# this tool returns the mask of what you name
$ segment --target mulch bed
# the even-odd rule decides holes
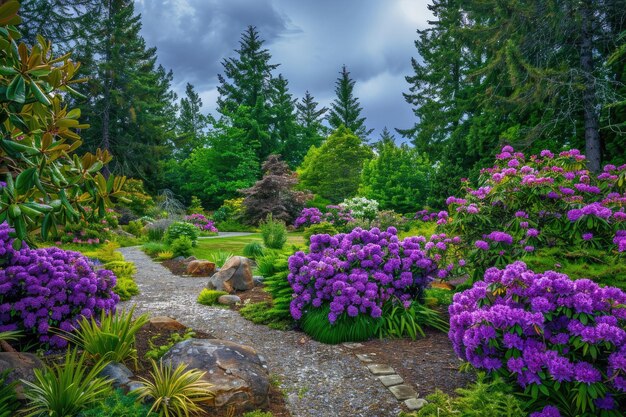
[[[474,375],[470,373],[464,373],[459,371],[460,362],[453,350],[447,335],[437,330],[425,329],[425,337],[420,337],[415,340],[407,339],[374,339],[362,343],[362,347],[350,349],[352,353],[369,355],[373,361],[390,366],[410,385],[415,385],[421,398],[434,392],[438,389],[448,394],[454,394],[455,389],[464,387],[475,379]],[[256,303],[266,301],[271,301],[271,296],[258,286],[250,290],[236,293],[241,299],[243,303]],[[170,260],[162,263],[174,274],[183,275],[186,271],[186,262]],[[243,305],[237,305],[230,308],[238,311]]]
[[[150,361],[144,356],[151,348],[151,342],[153,346],[160,346],[166,344],[172,335],[177,332],[182,337],[186,330],[162,330],[156,331],[149,328],[149,326],[145,326],[136,334],[136,346],[139,360],[138,365],[139,369],[135,372],[136,376],[140,376],[149,379],[149,372],[152,368]],[[271,412],[274,417],[292,417],[286,406],[284,394],[277,386],[270,384],[269,401],[269,405],[261,410]],[[227,409],[208,408],[205,415],[207,417],[236,417],[240,414],[233,414]],[[200,339],[209,339],[214,338],[212,335],[204,332],[194,331],[194,337]]]

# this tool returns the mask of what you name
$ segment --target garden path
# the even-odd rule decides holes
[[[256,325],[242,318],[237,312],[222,308],[205,306],[196,303],[196,299],[206,282],[206,278],[181,277],[173,275],[168,269],[153,261],[137,247],[120,248],[126,260],[135,263],[138,271],[135,277],[141,293],[129,301],[120,303],[122,309],[136,303],[138,313],[149,312],[152,316],[165,315],[171,317],[191,328],[209,333],[219,338],[250,346],[266,359],[270,374],[278,376],[287,395],[287,405],[294,417],[397,417],[400,411],[399,403],[385,387],[371,375],[365,367],[345,347],[325,345],[314,341],[301,332],[274,330],[262,325]]]

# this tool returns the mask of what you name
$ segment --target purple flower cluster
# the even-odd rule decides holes
[[[450,338],[457,354],[475,367],[495,372],[506,378],[512,378],[523,388],[552,381],[559,382],[565,393],[579,384],[603,384],[609,394],[626,394],[626,323],[626,293],[614,287],[601,287],[588,279],[572,280],[566,275],[550,271],[539,275],[528,269],[524,263],[517,261],[503,269],[491,268],[486,271],[483,281],[476,282],[472,288],[456,295],[450,309]]]
[[[304,227],[308,227],[314,224],[318,224],[323,222],[327,222],[337,227],[342,227],[354,221],[350,211],[343,206],[335,205],[328,205],[326,208],[327,212],[323,213],[317,208],[304,208],[294,222],[294,226],[297,228]]]
[[[205,231],[215,233],[219,232],[215,226],[213,221],[208,219],[204,214],[195,213],[184,217],[185,221],[192,224],[201,231]]]
[[[396,297],[406,304],[419,295],[433,279],[446,275],[447,269],[439,270],[436,259],[441,259],[448,246],[455,243],[454,239],[449,239],[442,235],[437,235],[428,243],[424,237],[412,237],[399,241],[395,228],[391,227],[384,232],[376,228],[369,230],[355,229],[349,233],[332,236],[326,234],[312,235],[309,253],[297,252],[289,258],[289,282],[294,292],[294,296],[290,308],[292,316],[298,321],[307,308],[318,308],[325,303],[330,303],[329,323],[334,323],[341,314],[346,313],[349,317],[367,313],[376,318],[381,316],[383,303],[392,297]]]
[[[32,249],[25,247],[19,250],[13,249],[10,235],[12,231],[6,223],[1,223],[0,228],[0,255],[5,262],[0,267],[0,331],[21,330],[41,343],[54,348],[62,348],[67,344],[66,340],[53,333],[53,329],[71,331],[81,317],[90,317],[99,315],[101,311],[113,311],[120,297],[111,290],[116,284],[116,276],[110,270],[99,270],[95,273],[87,258],[77,252],[65,251],[58,248]]]

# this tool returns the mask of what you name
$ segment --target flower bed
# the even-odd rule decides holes
[[[536,409],[556,404],[563,414],[568,416],[617,415],[610,412],[626,405],[626,293],[614,287],[600,287],[594,282],[584,279],[573,281],[566,275],[551,271],[539,274],[529,270],[523,262],[516,262],[503,269],[491,268],[485,273],[484,281],[476,282],[471,289],[455,295],[454,302],[450,307],[450,338],[458,355],[469,362],[473,367],[495,373],[518,384],[528,396]]]

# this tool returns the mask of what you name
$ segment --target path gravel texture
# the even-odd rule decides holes
[[[135,263],[138,271],[135,277],[141,293],[129,301],[119,304],[123,308],[136,304],[138,313],[148,312],[153,316],[165,315],[173,318],[191,328],[209,333],[217,337],[253,347],[267,362],[270,374],[280,379],[283,390],[287,393],[287,405],[294,417],[397,417],[400,411],[400,404],[393,396],[360,362],[346,347],[320,344],[300,332],[274,330],[262,325],[256,325],[242,318],[237,312],[221,308],[204,306],[195,302],[208,278],[179,277],[172,274],[164,267],[154,262],[137,247],[120,249],[126,260]]]

